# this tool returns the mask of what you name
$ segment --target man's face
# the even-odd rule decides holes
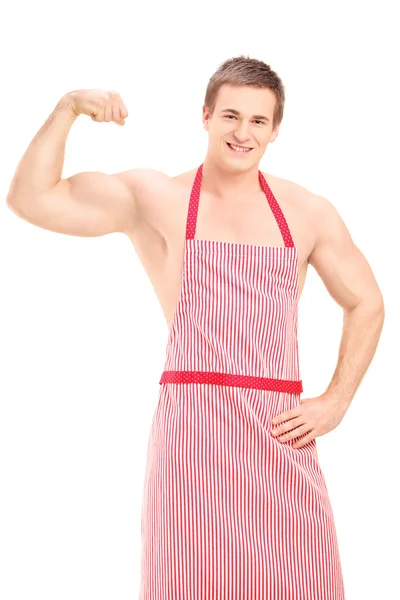
[[[219,89],[214,111],[212,117],[204,104],[203,109],[203,126],[209,132],[208,152],[215,161],[235,170],[246,170],[258,164],[268,144],[276,139],[279,129],[279,124],[273,132],[272,127],[273,116],[276,100],[274,93],[269,89],[256,88],[248,86],[233,86],[225,84]],[[248,151],[235,151],[229,147],[227,143],[252,148]]]

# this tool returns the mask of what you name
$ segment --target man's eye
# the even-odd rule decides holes
[[[226,118],[237,118],[233,115],[225,115]],[[255,120],[255,122],[260,124],[264,124],[264,122],[260,120]]]

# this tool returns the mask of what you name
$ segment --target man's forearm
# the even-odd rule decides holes
[[[342,336],[339,351],[338,362],[334,374],[325,394],[337,396],[340,401],[346,405],[350,404],[361,381],[371,362],[377,347],[383,326],[384,318],[384,307],[382,302],[373,304],[366,302],[362,302],[350,311],[344,313]]]

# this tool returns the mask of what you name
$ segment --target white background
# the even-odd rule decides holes
[[[387,316],[377,354],[340,426],[316,441],[336,521],[347,600],[399,598],[397,571],[399,562],[399,395],[398,384],[399,170],[398,28],[394,15],[396,3],[263,2],[182,4],[171,2],[138,6],[134,2],[48,4],[42,0],[31,3],[15,2],[2,9],[0,44],[2,58],[0,208],[0,596],[3,600],[138,599],[140,575],[140,514],[148,432],[157,401],[168,329],[148,278],[128,238],[119,233],[95,238],[79,238],[46,231],[18,218],[4,203],[8,188],[19,159],[62,95],[79,87],[118,90],[130,112],[125,127],[78,118],[67,140],[64,178],[81,171],[114,172],[149,166],[172,176],[201,165],[207,151],[207,134],[200,121],[207,81],[223,60],[242,53],[262,60],[276,70],[285,84],[287,100],[279,136],[262,157],[260,169],[293,181],[333,202],[371,266],[384,296]],[[305,398],[325,391],[335,368],[343,315],[310,266],[299,310],[299,343]]]

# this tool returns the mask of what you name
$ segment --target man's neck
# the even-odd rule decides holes
[[[225,169],[210,158],[206,157],[203,164],[202,175],[202,182],[201,186],[203,190],[217,199],[223,200],[227,198],[243,198],[244,196],[255,195],[262,191],[258,174],[258,165],[246,170],[233,170]]]

